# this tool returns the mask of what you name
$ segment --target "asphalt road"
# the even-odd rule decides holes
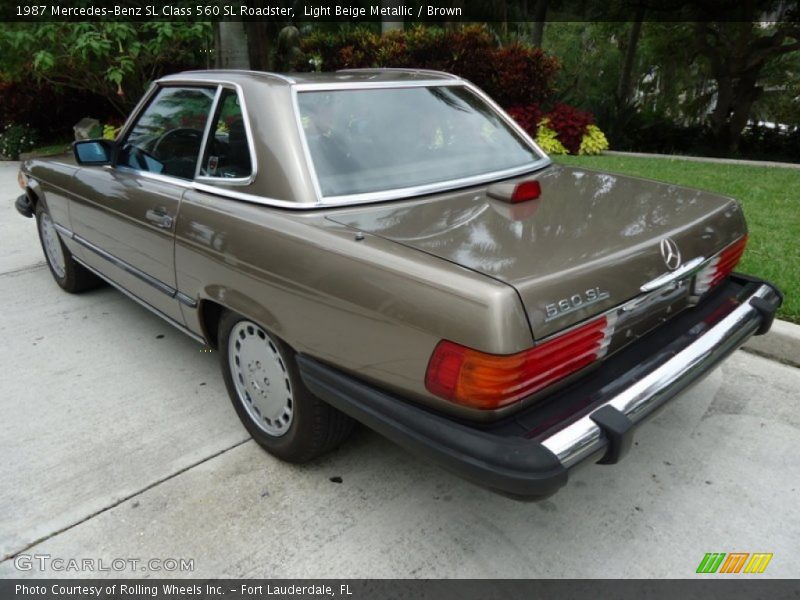
[[[0,457],[0,577],[100,575],[251,577],[691,577],[706,552],[774,552],[764,577],[798,577],[800,542],[800,412],[798,406],[800,370],[741,352],[638,430],[635,451],[616,467],[592,465],[575,473],[569,485],[549,500],[528,505],[500,497],[445,473],[362,427],[341,450],[311,465],[296,467],[278,462],[251,441],[228,403],[215,356],[109,287],[74,297],[57,288],[43,262],[33,220],[22,219],[10,202],[17,194],[14,164],[0,163],[0,297],[3,303],[0,315]],[[193,559],[194,572],[94,572],[19,570],[16,555],[102,560],[106,568],[115,559]]]

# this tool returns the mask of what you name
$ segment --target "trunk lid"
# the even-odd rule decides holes
[[[662,239],[671,238],[680,253],[680,265],[701,257],[709,258],[747,232],[739,204],[731,199],[695,189],[584,169],[553,165],[533,175],[516,180],[539,179],[542,191],[540,199],[512,205],[486,196],[486,187],[452,192],[422,199],[341,210],[328,216],[332,221],[423,251],[514,286],[527,312],[534,338],[539,339],[643,295],[642,285],[670,272],[661,251]],[[663,319],[687,304],[689,285],[649,292],[641,325],[627,332],[629,337],[651,327],[654,319]]]

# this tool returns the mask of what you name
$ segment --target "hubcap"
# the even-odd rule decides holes
[[[238,398],[255,424],[266,433],[279,438],[287,432],[292,422],[293,414],[293,391],[284,360],[275,344],[261,327],[249,321],[239,321],[233,328],[230,334],[228,343],[229,367]]]
[[[45,252],[48,262],[53,270],[59,278],[65,277],[65,259],[59,238],[49,214],[43,213],[40,219],[40,228]]]

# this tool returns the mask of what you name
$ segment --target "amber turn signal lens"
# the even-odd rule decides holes
[[[606,354],[608,345],[614,325],[604,316],[550,339],[528,350],[510,355],[496,355],[484,353],[443,339],[436,347],[429,362],[426,374],[426,387],[432,394],[461,405],[484,410],[497,409],[527,397],[587,366]]]

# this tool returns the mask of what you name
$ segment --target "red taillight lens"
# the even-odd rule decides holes
[[[541,187],[539,181],[525,181],[516,185],[510,199],[511,203],[517,203],[537,199],[541,196]]]
[[[694,291],[695,295],[701,295],[713,288],[726,278],[734,269],[740,260],[745,250],[748,239],[747,234],[724,249],[717,255],[707,262],[705,266],[698,272],[695,278]]]
[[[613,329],[613,318],[601,317],[549,340],[531,349],[513,355],[492,355],[468,348],[446,340],[441,341],[435,348],[428,365],[425,382],[427,389],[432,393],[455,403],[474,408],[489,410],[505,406],[532,394],[578,371],[606,354]]]

